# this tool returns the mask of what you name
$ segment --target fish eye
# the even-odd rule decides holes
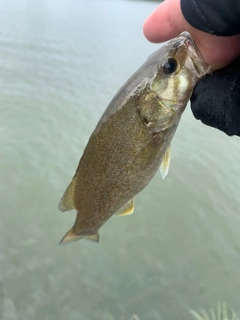
[[[162,67],[164,75],[165,74],[170,74],[174,72],[175,70],[176,72],[177,66],[177,61],[173,58],[168,58],[167,63],[166,61]]]

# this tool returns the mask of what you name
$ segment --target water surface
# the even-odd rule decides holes
[[[86,241],[80,241],[67,246],[58,247],[58,242],[74,222],[76,212],[60,213],[57,208],[58,202],[74,173],[81,155],[91,133],[108,103],[119,88],[127,79],[159,45],[149,44],[142,34],[142,23],[149,13],[157,6],[157,2],[129,1],[52,0],[48,1],[11,0],[0,3],[0,179],[0,319],[7,320],[33,319],[38,320],[130,320],[132,315],[137,315],[141,320],[180,319],[194,319],[187,310],[215,306],[217,301],[224,300],[240,313],[239,293],[240,283],[240,213],[239,181],[240,138],[230,138],[215,129],[209,128],[196,121],[188,107],[185,112],[173,142],[171,164],[169,174],[163,182],[158,173],[148,187],[137,196],[135,214],[124,218],[116,217],[109,220],[100,230],[100,241],[99,245]]]

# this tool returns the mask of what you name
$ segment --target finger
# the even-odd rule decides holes
[[[148,17],[144,23],[143,32],[146,38],[150,41],[155,43],[159,42],[163,42],[175,37],[184,30],[182,19],[183,19],[180,7],[180,0],[166,0]]]
[[[223,68],[240,55],[240,34],[235,36],[225,37],[215,36],[196,29],[189,24],[185,19],[182,14],[180,6],[180,0],[165,0],[147,19],[144,24],[143,29],[144,34],[149,41],[157,43],[169,40],[179,35],[183,31],[188,31],[192,36],[202,54],[204,59],[211,67],[211,71]]]
[[[202,54],[205,61],[210,65],[212,70],[216,70],[220,69],[224,67],[233,61],[236,57],[240,55],[240,35],[225,37],[216,36],[209,34],[207,34],[197,30],[197,32],[191,33],[198,47]]]

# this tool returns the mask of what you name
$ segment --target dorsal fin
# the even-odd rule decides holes
[[[59,203],[58,207],[61,212],[62,210],[62,212],[71,210],[75,208],[74,201],[74,195],[75,183],[76,185],[75,179],[73,179],[65,191]]]

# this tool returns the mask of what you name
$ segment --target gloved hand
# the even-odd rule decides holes
[[[229,135],[235,135],[240,136],[240,57],[239,57],[226,67],[204,77],[200,81],[195,88],[191,98],[191,108],[195,118],[200,120],[205,124],[219,129]]]
[[[192,110],[196,118],[201,120],[205,124],[219,129],[230,135],[236,135],[240,136],[240,61],[238,57],[240,56],[240,0],[165,0],[161,4],[147,19],[144,24],[143,29],[145,35],[147,39],[153,42],[163,42],[175,37],[182,31],[187,31],[191,34],[201,53],[205,61],[211,66],[211,70],[218,70],[200,80],[194,91],[191,99],[192,103]]]

